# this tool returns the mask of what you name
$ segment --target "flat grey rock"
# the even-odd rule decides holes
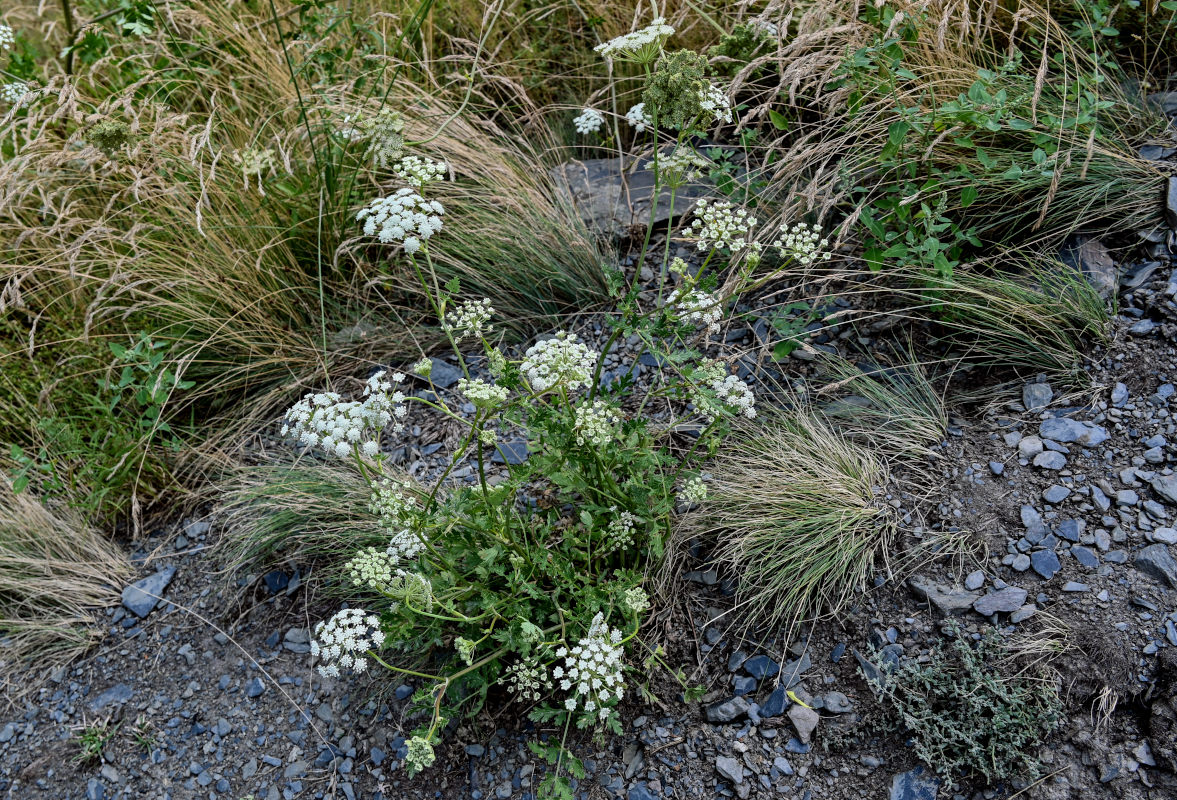
[[[1008,586],[1002,589],[992,592],[977,599],[973,605],[973,609],[984,616],[989,616],[995,613],[1010,613],[1017,610],[1024,604],[1027,596],[1027,591],[1015,586]]]
[[[747,716],[750,706],[749,702],[743,697],[737,696],[725,701],[709,705],[705,712],[706,719],[713,724],[723,724],[734,722]]]
[[[735,785],[740,785],[743,781],[743,768],[741,763],[734,758],[726,756],[717,756],[715,764],[716,772],[723,778]]]
[[[1055,471],[1063,469],[1066,465],[1066,459],[1064,455],[1058,452],[1052,451],[1045,451],[1035,456],[1032,463],[1036,467],[1043,469]]]
[[[120,683],[111,688],[106,690],[93,699],[89,704],[90,711],[97,711],[102,709],[109,705],[125,703],[133,696],[133,690],[128,684]]]
[[[816,728],[820,718],[817,711],[800,704],[794,704],[786,713],[791,720],[801,742],[807,744],[811,741],[812,735]]]
[[[928,771],[922,766],[918,766],[910,771],[894,776],[890,791],[889,800],[936,800],[941,781],[932,773]]]
[[[167,567],[161,571],[132,583],[123,590],[122,597],[123,606],[140,618],[145,618],[154,610],[163,596],[164,592],[174,577],[176,571],[175,567]]]
[[[915,575],[908,579],[908,584],[915,595],[930,604],[943,614],[949,616],[955,616],[967,612],[979,597],[975,592],[955,588],[939,583],[920,575]],[[981,577],[981,582],[976,588],[983,584],[984,576],[978,571]]]
[[[1158,543],[1147,546],[1137,553],[1134,564],[1138,570],[1173,589],[1177,589],[1177,563],[1166,544]]]
[[[1100,444],[1108,439],[1109,435],[1105,429],[1092,423],[1082,422],[1066,417],[1058,417],[1043,421],[1039,429],[1039,434],[1042,438],[1064,443],[1077,443],[1085,447],[1090,447]]]
[[[1053,398],[1053,391],[1051,387],[1048,383],[1027,383],[1023,389],[1023,404],[1027,411],[1040,411],[1046,408],[1050,403]]]
[[[1061,567],[1059,559],[1055,552],[1051,550],[1039,550],[1031,554],[1031,563],[1035,572],[1045,579],[1049,580],[1058,572]]]
[[[1177,474],[1163,476],[1157,476],[1149,482],[1154,491],[1169,503],[1177,504]]]

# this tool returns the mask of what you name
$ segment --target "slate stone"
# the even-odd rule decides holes
[[[133,695],[133,689],[125,683],[121,683],[101,693],[90,702],[89,706],[92,711],[97,711],[109,705],[117,703],[126,703]]]
[[[255,676],[246,684],[245,691],[247,697],[252,698],[258,697],[265,692],[265,684],[260,678]]]
[[[890,791],[889,800],[936,800],[941,781],[933,773],[929,772],[922,766],[918,766],[910,771],[894,776]]]
[[[1023,553],[1020,553],[1014,557],[1010,565],[1016,572],[1026,572],[1031,566],[1031,558]]]
[[[1167,502],[1177,504],[1177,474],[1163,476],[1157,476],[1150,481],[1151,488]]]
[[[1126,404],[1129,399],[1129,392],[1125,384],[1117,382],[1110,396],[1112,407],[1121,408]]]
[[[174,576],[176,571],[176,567],[168,567],[129,585],[122,591],[122,602],[123,606],[140,618],[146,618],[156,607]]]
[[[709,723],[716,724],[725,724],[737,721],[747,716],[750,706],[749,702],[743,697],[736,696],[728,700],[712,704],[706,708],[705,715]]]
[[[1049,580],[1058,572],[1061,566],[1059,559],[1053,550],[1038,550],[1031,554],[1031,562],[1033,570],[1045,579]]]
[[[791,688],[800,683],[803,674],[809,670],[812,666],[811,659],[807,651],[800,658],[787,662],[781,671],[779,683],[787,688]]]
[[[1079,542],[1083,527],[1080,521],[1073,519],[1066,519],[1059,522],[1055,531],[1058,537],[1070,542]]]
[[[528,450],[527,441],[522,439],[517,439],[499,442],[496,447],[491,459],[492,463],[515,465],[523,464],[528,459]]]
[[[1001,476],[1004,472],[1005,466],[1002,462],[991,461],[987,463],[990,470],[994,475]]]
[[[1017,624],[1026,620],[1033,616],[1037,612],[1037,607],[1032,604],[1027,604],[1010,614],[1010,623]]]
[[[11,741],[15,735],[16,731],[15,723],[10,722],[5,725],[3,729],[0,729],[0,743],[5,743]]]
[[[264,575],[263,580],[268,591],[273,595],[278,594],[287,588],[290,582],[290,578],[283,570],[272,570]]]
[[[1061,485],[1056,484],[1047,488],[1043,493],[1044,500],[1050,504],[1055,505],[1063,501],[1071,494],[1071,490]]]
[[[1087,547],[1076,545],[1071,547],[1070,551],[1073,557],[1084,567],[1090,569],[1094,569],[1098,567],[1099,563],[1099,559],[1095,552]]]
[[[823,694],[824,707],[827,711],[837,714],[847,713],[851,711],[853,707],[851,702],[847,696],[841,692],[834,691]]]
[[[811,740],[812,735],[818,724],[820,717],[817,711],[800,704],[794,704],[787,713],[797,732],[799,740],[807,745]]]
[[[1032,463],[1036,467],[1043,469],[1055,471],[1063,469],[1066,465],[1066,458],[1061,453],[1049,450],[1038,454],[1034,458]]]
[[[1170,588],[1177,589],[1177,562],[1170,552],[1168,545],[1158,543],[1147,546],[1138,552],[1134,564],[1137,569],[1161,583],[1167,584]]]
[[[104,786],[99,779],[91,777],[87,782],[85,792],[85,800],[104,800],[105,794]]]
[[[929,603],[943,614],[949,616],[953,616],[962,614],[969,610],[978,597],[975,593],[947,586],[920,575],[915,575],[908,579],[908,585],[916,596]],[[982,572],[981,577],[982,585],[984,577]]]
[[[1023,505],[1020,510],[1020,516],[1023,526],[1028,528],[1037,526],[1041,526],[1043,522],[1041,514],[1032,506],[1028,505]]]
[[[449,388],[454,385],[464,376],[462,370],[458,367],[441,358],[431,357],[432,370],[429,378],[435,387],[443,389]]]
[[[1053,398],[1053,392],[1051,386],[1046,383],[1027,383],[1023,389],[1023,404],[1027,411],[1039,411],[1046,408],[1050,403]]]
[[[1077,443],[1085,447],[1090,447],[1100,444],[1108,439],[1109,435],[1105,429],[1092,423],[1082,422],[1066,417],[1059,417],[1046,420],[1040,425],[1039,434],[1042,438],[1065,443]]]
[[[734,785],[740,785],[743,781],[743,768],[741,763],[736,759],[726,756],[717,756],[715,766],[717,772],[720,776]]]
[[[1002,589],[992,592],[977,599],[973,605],[974,610],[986,617],[996,613],[1003,612],[1007,613],[1015,611],[1023,605],[1027,596],[1027,591],[1015,586],[1008,586]]]
[[[755,693],[757,686],[757,679],[746,676],[735,676],[733,679],[733,687],[734,693],[738,696],[743,696]]]
[[[787,695],[787,689],[783,686],[777,686],[770,694],[763,704],[761,705],[758,713],[761,717],[768,718],[779,717],[789,708],[791,701]]]
[[[762,680],[768,677],[775,677],[780,671],[780,666],[773,660],[765,655],[758,655],[745,660],[742,666],[745,672],[758,680]]]

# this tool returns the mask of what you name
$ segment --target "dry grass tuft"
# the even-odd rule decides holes
[[[35,656],[39,668],[68,662],[102,636],[102,628],[93,610],[119,602],[122,587],[135,572],[121,550],[70,512],[49,508],[29,493],[13,493],[11,484],[0,478],[0,678],[7,689],[15,670],[27,668],[29,660]]]

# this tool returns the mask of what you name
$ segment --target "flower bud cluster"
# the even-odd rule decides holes
[[[767,20],[756,18],[748,21],[748,27],[764,38],[771,39],[776,39],[779,35],[779,29],[777,24]]]
[[[584,403],[576,409],[574,426],[576,433],[576,441],[579,446],[589,445],[595,447],[603,447],[613,440],[620,418],[614,409],[603,401],[598,399],[592,403]]]
[[[599,132],[605,121],[603,114],[599,111],[591,108],[584,108],[580,114],[574,118],[573,123],[576,129],[577,133],[584,135]]]
[[[707,487],[703,480],[700,476],[694,476],[684,483],[677,496],[678,501],[686,505],[691,505],[702,502],[707,498]]]
[[[750,420],[756,416],[754,391],[738,376],[730,374],[721,361],[710,361],[702,364],[693,377],[691,399],[701,417],[708,423],[714,421],[722,407],[729,407]],[[700,386],[705,386],[715,396],[713,397],[700,390]]]
[[[256,178],[259,191],[264,194],[262,178],[274,170],[278,166],[273,148],[245,148],[235,153],[235,159],[241,167],[245,188],[249,188],[250,178]]]
[[[410,493],[411,485],[408,481],[396,480],[385,478],[378,487],[373,489],[369,502],[369,510],[380,518],[381,525],[389,530],[403,527],[412,518],[417,509],[417,499]]]
[[[374,114],[361,113],[347,116],[344,120],[344,126],[340,131],[343,136],[353,142],[361,142],[367,145],[365,155],[371,157],[378,168],[386,168],[402,158],[405,142],[403,135],[404,121],[401,115],[390,108],[383,108]]]
[[[318,623],[314,629],[314,637],[311,643],[311,655],[326,662],[318,666],[319,673],[325,677],[339,677],[341,668],[349,668],[358,673],[366,672],[368,664],[365,653],[383,646],[385,637],[377,617],[360,609],[346,609],[338,612],[327,621]]]
[[[659,157],[657,161],[651,160],[646,164],[645,169],[655,171],[658,181],[665,186],[677,187],[694,180],[698,178],[702,170],[708,168],[711,163],[688,147],[678,147],[672,153]]]
[[[421,248],[423,242],[442,229],[443,206],[437,200],[427,200],[410,188],[401,188],[393,195],[375,200],[357,213],[356,220],[362,221],[365,234],[376,237],[383,243],[402,242],[406,253],[413,254]]]
[[[412,155],[400,159],[395,165],[392,170],[395,176],[412,186],[419,189],[431,183],[444,180],[448,171],[448,163]]]
[[[593,617],[589,632],[571,650],[561,646],[556,652],[557,657],[564,658],[564,665],[553,668],[553,677],[560,682],[560,688],[573,693],[565,701],[565,709],[574,712],[579,708],[588,713],[597,713],[603,722],[611,712],[610,705],[620,701],[624,695],[622,634],[619,630],[607,628],[602,612]]]
[[[628,511],[621,511],[607,526],[605,534],[606,541],[603,550],[604,554],[626,549],[632,545],[634,540],[634,532],[635,524],[640,520],[635,515]],[[612,514],[618,512],[617,506],[611,506],[609,510]]]
[[[571,392],[590,382],[599,354],[580,342],[576,334],[561,330],[553,337],[536,343],[526,351],[520,370],[534,391],[541,392],[560,386]]]
[[[634,586],[626,591],[623,599],[624,603],[630,610],[636,614],[640,614],[650,608],[650,602],[649,597],[645,591],[639,586]]]
[[[434,749],[428,740],[419,736],[412,736],[407,744],[407,751],[405,762],[407,768],[411,776],[432,765],[435,761],[436,757]]]
[[[442,323],[443,329],[453,337],[456,342],[460,342],[468,336],[478,337],[493,332],[493,326],[486,324],[496,312],[488,298],[474,301],[464,301],[456,308],[445,313],[445,318]]]
[[[355,554],[344,567],[344,571],[350,581],[357,587],[370,589],[380,592],[385,592],[396,576],[399,560],[386,551],[376,547],[367,547]]]
[[[673,308],[676,315],[681,319],[699,326],[705,327],[708,334],[718,333],[720,329],[720,320],[722,316],[722,306],[718,298],[709,293],[694,289],[684,291],[676,289],[667,297],[667,305]]]
[[[329,454],[343,458],[352,453],[353,447],[359,447],[366,456],[373,457],[379,452],[379,435],[391,422],[395,433],[404,428],[402,420],[406,413],[403,393],[394,389],[394,384],[405,380],[402,373],[394,373],[389,381],[384,379],[385,372],[380,372],[369,379],[365,387],[363,401],[342,401],[337,392],[309,393],[286,413],[281,435],[289,436],[310,447],[320,447]]]
[[[486,410],[492,410],[503,405],[507,399],[509,391],[506,387],[499,386],[487,383],[479,379],[470,380],[462,377],[457,384],[457,391],[477,407]]]
[[[536,701],[541,700],[541,692],[552,690],[552,682],[545,669],[534,661],[525,657],[521,660],[509,666],[505,671],[505,679],[507,690],[525,700]]]

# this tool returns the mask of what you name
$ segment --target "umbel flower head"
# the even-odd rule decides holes
[[[487,324],[496,312],[488,298],[474,301],[464,301],[456,308],[445,313],[445,318],[442,323],[443,330],[453,336],[455,342],[460,342],[468,335],[476,338],[493,332],[493,327]]]
[[[259,193],[265,195],[262,178],[273,171],[278,166],[273,148],[262,148],[253,147],[240,150],[233,156],[241,167],[245,188],[248,189],[250,178],[256,178]]]
[[[312,656],[325,662],[317,667],[319,673],[325,677],[339,677],[341,668],[352,669],[357,673],[365,672],[368,666],[367,653],[382,646],[385,639],[378,617],[360,609],[346,609],[338,612],[328,620],[319,622],[315,627],[311,648]]]
[[[619,61],[627,61],[643,64],[652,63],[657,57],[666,39],[675,33],[675,29],[667,24],[664,17],[656,17],[650,24],[639,30],[628,33],[596,46],[594,50],[607,58]]]
[[[676,288],[667,298],[667,305],[673,309],[676,316],[681,320],[705,327],[707,334],[714,334],[719,332],[722,313],[722,306],[718,298],[711,294],[697,289],[691,289],[684,291]]]
[[[677,188],[698,178],[702,170],[711,166],[710,162],[689,147],[680,146],[670,153],[651,160],[646,164],[645,169],[654,171],[659,183],[666,187]]]
[[[750,419],[756,417],[755,397],[751,388],[737,376],[729,373],[722,361],[710,360],[700,365],[692,376],[691,401],[702,418],[710,424],[719,414],[730,410]]]
[[[457,385],[457,391],[478,408],[486,410],[492,410],[501,406],[506,402],[509,393],[506,387],[493,385],[479,379],[473,379],[459,378]]]
[[[544,668],[532,658],[521,656],[521,660],[511,665],[506,669],[504,678],[508,691],[525,700],[537,701],[541,699],[541,693],[552,689],[551,679]]]
[[[689,49],[664,53],[659,58],[655,71],[647,80],[642,99],[647,113],[656,112],[660,125],[680,130],[696,125],[732,121],[730,103],[725,93],[711,84],[706,75],[708,64],[706,57]]]
[[[630,126],[634,128],[636,132],[640,133],[653,128],[654,124],[653,121],[645,111],[645,103],[638,103],[630,108],[625,117]]]
[[[129,142],[131,135],[129,127],[123,122],[116,120],[102,120],[93,125],[87,132],[86,137],[87,141],[102,152],[109,158],[114,156],[118,150]]]
[[[22,81],[16,81],[0,85],[0,101],[13,105],[20,104],[28,93],[29,95],[29,85]]]
[[[438,161],[409,154],[397,162],[393,168],[393,174],[415,188],[420,189],[428,184],[443,180],[448,172],[448,165],[443,161]]]
[[[436,758],[433,746],[425,738],[418,736],[413,736],[407,744],[407,752],[405,760],[406,768],[411,778],[421,771],[434,763]]]
[[[345,117],[343,126],[340,131],[341,135],[353,142],[366,144],[365,155],[371,157],[375,165],[380,168],[385,168],[401,159],[403,155],[405,141],[403,137],[404,121],[401,115],[392,109],[385,107],[374,113],[363,112]]]
[[[608,628],[601,613],[597,612],[586,635],[571,649],[561,647],[556,650],[557,657],[564,658],[564,665],[554,667],[552,674],[562,689],[571,693],[564,703],[566,710],[575,712],[578,708],[589,714],[596,713],[601,721],[608,718],[614,705],[622,699],[624,692],[622,635],[620,631]]]
[[[828,249],[829,243],[827,239],[821,237],[817,228],[809,226],[805,223],[798,223],[790,227],[782,227],[782,234],[772,245],[780,249],[782,257],[791,259],[802,265],[807,265],[819,260],[828,260],[832,254]]]
[[[421,248],[422,243],[441,230],[444,208],[438,201],[426,199],[412,189],[402,188],[391,196],[377,199],[357,213],[357,220],[362,221],[365,234],[376,237],[383,243],[401,242],[406,253],[413,254]]]
[[[575,410],[575,419],[574,426],[576,434],[576,441],[579,446],[603,447],[613,440],[620,418],[615,410],[605,402],[599,399],[591,403],[584,403]]]
[[[351,454],[354,447],[359,447],[366,456],[373,457],[379,452],[379,437],[384,428],[392,422],[394,433],[404,429],[402,420],[406,413],[403,393],[394,389],[394,385],[404,380],[404,374],[394,373],[389,381],[382,370],[366,382],[363,401],[342,401],[337,392],[309,393],[287,412],[281,432],[283,436],[289,436],[310,447],[320,447],[329,454],[343,458]]]
[[[694,211],[696,217],[689,227],[689,231],[696,239],[697,250],[704,250],[724,248],[733,253],[746,249],[758,253],[760,249],[759,244],[748,239],[750,233],[757,223],[757,219],[749,214],[746,209],[738,207],[727,201],[710,201],[705,198],[697,202]]]
[[[0,24],[0,50],[4,51],[8,51],[15,40],[15,31],[9,26]]]
[[[630,547],[633,543],[633,534],[636,523],[641,520],[629,511],[618,511],[617,506],[611,506],[609,511],[618,515],[608,523],[605,533],[605,541],[602,548],[603,554],[607,554]]]
[[[413,522],[418,508],[417,498],[411,494],[411,484],[406,481],[384,478],[378,486],[373,488],[369,502],[369,510],[380,518],[380,525],[389,530],[398,530]]]
[[[603,114],[599,111],[591,108],[584,108],[580,114],[574,118],[573,122],[577,132],[582,135],[599,132],[605,121]]]
[[[561,330],[554,337],[535,343],[525,353],[520,370],[534,391],[541,393],[553,388],[562,387],[571,392],[589,383],[600,354],[590,349],[578,339],[576,334]]]

